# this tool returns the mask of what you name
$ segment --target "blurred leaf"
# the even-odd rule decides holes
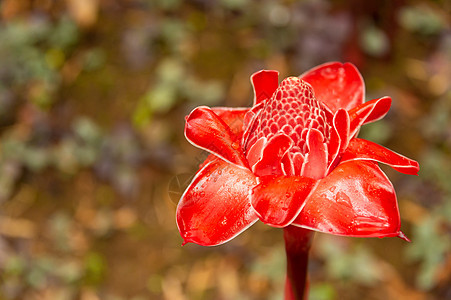
[[[424,219],[421,223],[414,227],[412,238],[413,244],[406,249],[409,258],[414,261],[421,261],[421,268],[417,278],[417,283],[420,288],[425,290],[433,288],[437,282],[438,269],[443,263],[446,256],[451,250],[451,238],[440,231],[441,219],[433,216]]]
[[[144,97],[144,99],[148,106],[150,112],[155,113],[165,113],[169,111],[176,103],[177,99],[176,92],[177,91],[173,89],[177,87],[164,84],[156,86],[147,93]]]
[[[51,237],[57,249],[61,251],[68,252],[71,250],[70,240],[69,234],[71,230],[72,222],[68,215],[62,212],[59,212],[51,216],[48,226],[51,234]]]
[[[27,167],[31,170],[35,172],[37,172],[44,169],[44,168],[48,166],[49,160],[48,154],[48,150],[44,148],[34,147],[27,147],[22,158],[25,165]]]
[[[66,49],[74,45],[78,41],[79,31],[76,23],[66,16],[64,16],[59,19],[57,24],[53,28],[52,33],[48,36],[51,45],[62,49]]]
[[[391,132],[391,124],[387,121],[382,119],[376,122],[361,127],[358,137],[361,138],[366,139],[379,144],[385,144],[387,140],[391,137],[392,133]]]
[[[73,261],[64,261],[60,263],[58,268],[54,270],[58,277],[62,278],[64,282],[69,284],[74,283],[80,279],[82,277],[83,273],[82,267],[79,262]]]
[[[153,4],[152,2],[156,2],[159,7],[166,10],[173,10],[179,7],[182,2],[181,0],[151,0],[149,1]]]
[[[185,77],[185,69],[181,61],[175,59],[169,58],[160,63],[156,71],[157,76],[159,81],[160,81],[164,84],[170,85],[174,85],[176,87],[181,86]]]
[[[106,55],[103,49],[99,48],[94,48],[85,53],[84,58],[83,65],[83,69],[86,71],[93,71],[97,70],[103,66],[105,64],[106,60]]]
[[[399,16],[399,20],[402,26],[409,30],[421,33],[426,35],[435,34],[439,33],[445,24],[440,15],[436,12],[429,6],[425,5],[420,5],[416,6],[406,6],[400,11]]]
[[[183,92],[189,100],[197,104],[202,105],[207,105],[212,106],[218,104],[224,96],[224,89],[221,83],[217,81],[202,82],[194,78],[190,77],[184,83]]]
[[[85,274],[84,278],[87,284],[92,285],[96,285],[100,283],[103,279],[104,275],[106,271],[106,264],[105,260],[101,254],[94,252],[90,252],[85,259]]]
[[[390,43],[388,38],[385,32],[378,28],[374,26],[368,26],[363,29],[360,38],[362,49],[367,53],[373,56],[379,57],[387,54],[390,48]]]
[[[340,240],[335,238],[323,238],[319,244],[320,253],[325,259],[326,268],[330,277],[342,280],[350,280],[367,285],[375,284],[377,280],[381,278],[381,270],[377,265],[377,259],[371,252],[369,249],[362,245],[354,245],[354,247],[350,249],[345,249],[339,244]]]
[[[308,299],[311,300],[331,300],[336,299],[336,292],[334,288],[331,284],[325,283],[321,284],[314,284],[310,287]]]
[[[12,255],[8,257],[8,261],[7,259],[4,266],[3,265],[3,270],[7,276],[18,276],[22,274],[25,271],[27,264],[26,260],[22,257],[18,255]]]
[[[94,144],[94,145],[99,143],[101,139],[101,131],[100,129],[93,121],[86,117],[78,117],[73,124],[73,129],[76,135],[83,141],[88,144]]]
[[[53,69],[58,69],[64,64],[65,60],[65,53],[59,48],[50,48],[45,54],[45,58],[48,65]]]
[[[139,102],[133,113],[132,119],[133,123],[136,127],[141,128],[149,123],[152,115],[152,113],[149,107],[146,102],[147,101],[139,101]]]
[[[247,6],[249,5],[249,0],[221,0],[221,5],[222,5],[227,8],[232,9],[243,9]]]

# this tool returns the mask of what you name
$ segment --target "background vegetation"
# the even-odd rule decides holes
[[[0,9],[0,299],[56,299],[109,300],[132,299],[281,299],[284,276],[283,240],[280,230],[257,224],[228,244],[212,248],[190,245],[182,246],[175,222],[175,209],[181,193],[205,154],[191,146],[183,137],[184,116],[197,105],[250,106],[252,98],[249,75],[262,68],[279,70],[282,77],[299,74],[316,65],[330,60],[351,61],[359,67],[367,84],[367,100],[389,94],[395,102],[385,120],[366,126],[361,135],[420,161],[420,177],[402,175],[385,168],[397,190],[402,218],[402,230],[413,240],[410,244],[396,238],[378,239],[341,238],[317,233],[310,266],[311,299],[325,300],[338,299],[451,299],[451,4],[448,0],[353,1],[197,0],[1,0]]]

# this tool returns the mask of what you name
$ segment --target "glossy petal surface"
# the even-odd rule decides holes
[[[313,88],[317,99],[323,102],[334,112],[341,108],[348,110],[363,103],[364,102],[365,90],[363,79],[359,72],[353,64],[347,63],[343,64],[338,62],[334,62],[321,65],[310,70],[301,75],[300,78],[309,83]]]
[[[297,216],[305,204],[305,201],[317,181],[310,178],[298,176],[266,176],[259,178],[260,182],[252,191],[251,198],[252,205],[257,213],[261,221],[269,225],[276,227],[284,227],[290,224]]]
[[[185,135],[188,140],[195,145],[212,153],[232,163],[242,166],[246,166],[247,162],[240,148],[240,140],[232,131],[227,124],[208,107],[198,107],[192,111],[190,115],[187,117],[185,129]]]
[[[252,170],[256,176],[283,175],[282,160],[285,154],[293,143],[291,139],[287,136],[283,134],[279,134],[272,137],[263,147],[262,154],[260,159],[252,168]]]
[[[356,107],[350,110],[349,109],[350,123],[350,137],[354,136],[362,125],[379,120],[385,116],[389,110],[391,105],[391,97],[382,97],[384,98],[374,99]]]
[[[251,206],[249,198],[249,192],[256,184],[255,176],[248,170],[241,168],[218,159],[204,166],[196,175],[192,182],[185,192],[177,208],[177,225],[185,243],[191,242],[207,246],[217,245],[225,242],[233,238],[250,226],[257,220],[257,216]]]
[[[307,177],[317,179],[321,179],[326,175],[327,167],[327,150],[326,146],[324,142],[324,137],[321,132],[315,129],[311,129],[307,136],[307,143],[308,153],[306,154],[304,163],[301,171],[301,175]]]
[[[239,138],[242,136],[244,128],[244,118],[246,114],[250,109],[248,108],[235,108],[219,107],[211,108],[214,113],[225,122],[234,134]]]
[[[342,151],[347,147],[350,134],[350,122],[348,112],[340,108],[333,117],[333,126],[331,134],[331,139],[329,145],[328,169],[327,172],[328,173],[337,165],[340,159]]]
[[[251,76],[251,81],[253,86],[254,94],[254,105],[258,104],[263,101],[270,98],[278,86],[278,72],[273,70],[262,70],[255,73]]]
[[[342,235],[362,237],[374,237],[397,236],[400,231],[400,221],[395,192],[392,185],[385,175],[379,168],[376,163],[363,161],[352,161],[339,164],[327,177],[321,180],[307,201],[303,209],[293,223],[295,225],[327,233]]]
[[[351,141],[348,147],[342,157],[342,162],[357,160],[370,160],[380,162],[388,165],[400,172],[410,175],[417,175],[419,170],[419,163],[391,150],[372,142],[364,139],[354,138]]]

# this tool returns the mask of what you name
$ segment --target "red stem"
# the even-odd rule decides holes
[[[285,289],[285,300],[307,300],[308,296],[308,281],[307,276],[308,256],[314,233],[313,231],[290,225],[290,226],[284,228],[284,233],[285,247],[287,259],[287,273]]]

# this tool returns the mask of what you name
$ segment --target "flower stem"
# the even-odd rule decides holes
[[[307,276],[308,256],[314,233],[313,231],[290,225],[290,226],[284,228],[284,233],[285,247],[287,259],[287,272],[285,288],[285,300],[307,300],[308,296],[308,283]]]

